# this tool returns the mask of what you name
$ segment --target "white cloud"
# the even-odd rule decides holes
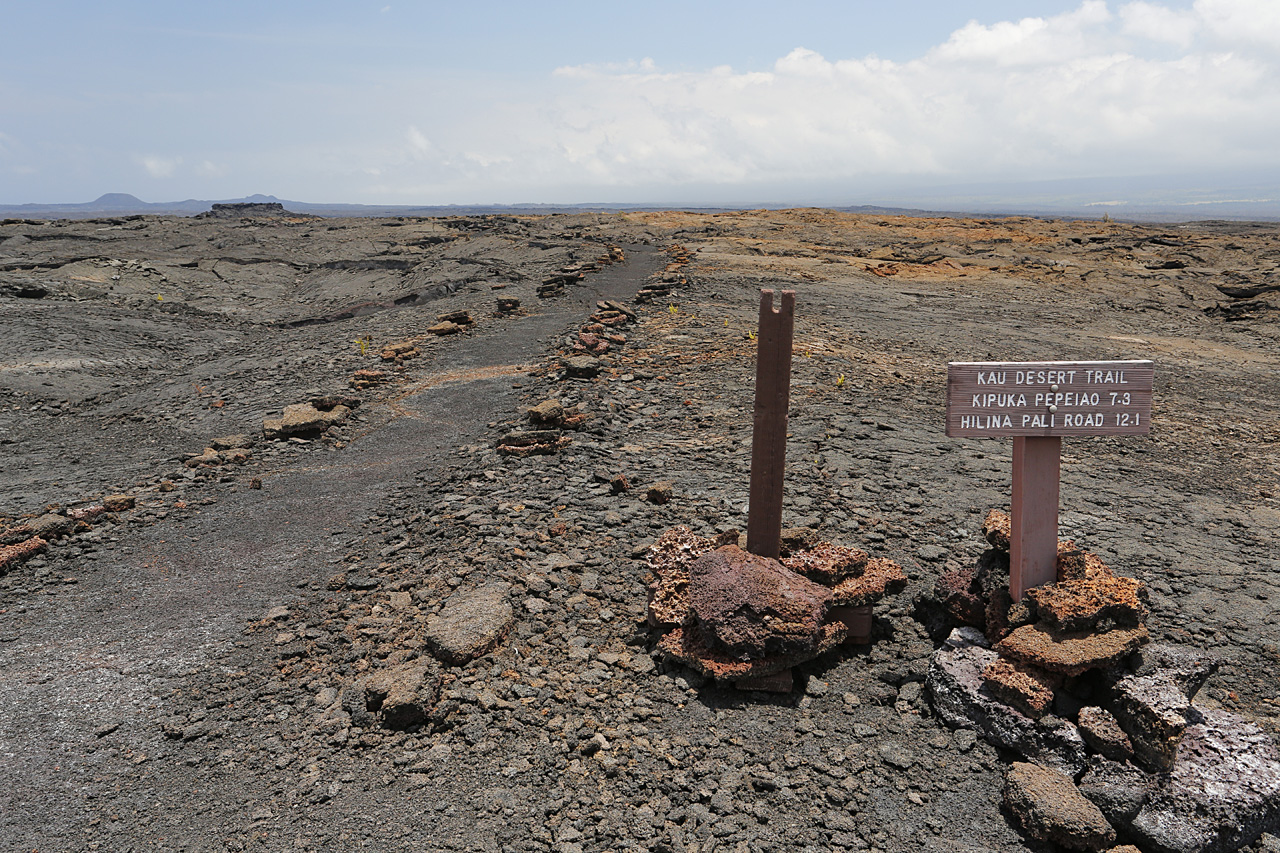
[[[1172,44],[1185,49],[1190,46],[1201,24],[1195,12],[1171,9],[1155,3],[1139,0],[1121,7],[1120,12],[1124,33],[1145,39]]]
[[[153,155],[144,155],[138,160],[151,178],[168,178],[174,175],[178,167],[182,162],[182,157],[167,158]]]
[[[1211,34],[1229,45],[1233,44],[1242,46],[1255,45],[1273,49],[1280,48],[1280,4],[1273,0],[1196,0],[1194,10]]]
[[[410,126],[407,131],[407,137],[411,156],[420,157],[427,155],[431,152],[432,146],[429,140],[414,126]]]
[[[565,66],[542,78],[397,79],[363,100],[323,90],[316,96],[349,110],[333,123],[347,134],[278,150],[262,168],[264,174],[303,172],[326,187],[317,193],[412,201],[498,201],[679,198],[734,193],[768,201],[790,186],[847,188],[907,176],[923,183],[1060,178],[1280,167],[1280,51],[1266,50],[1278,4],[1228,0],[1200,0],[1190,9],[1144,0],[1114,5],[1088,0],[1067,14],[990,24],[970,23],[915,60],[894,62],[873,57],[829,57],[799,45],[764,68],[737,70],[726,66],[675,71],[646,60],[616,64]],[[152,174],[173,174],[180,161],[153,157]]]

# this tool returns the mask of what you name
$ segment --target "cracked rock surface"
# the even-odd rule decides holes
[[[76,523],[0,567],[0,848],[48,850],[481,851],[1041,851],[998,808],[1007,755],[931,708],[925,683],[940,642],[921,596],[953,569],[979,566],[986,510],[1008,504],[1010,444],[941,434],[947,360],[1150,358],[1158,365],[1151,437],[1063,442],[1061,536],[1147,586],[1150,640],[1192,650],[1182,683],[1200,687],[1181,749],[1205,756],[1195,777],[1143,775],[1129,802],[1098,804],[1146,852],[1182,835],[1272,848],[1268,779],[1259,773],[1280,723],[1277,706],[1280,365],[1274,294],[1233,297],[1266,280],[1280,258],[1274,224],[1138,225],[1022,219],[949,219],[802,210],[369,220],[129,218],[0,224],[0,511],[4,551],[34,538],[23,526],[49,513]],[[905,588],[874,605],[870,645],[837,648],[797,668],[791,693],[739,692],[662,658],[646,619],[650,544],[677,524],[707,538],[746,525],[755,322],[761,286],[798,290],[784,521],[900,565]],[[512,627],[494,649],[460,665],[437,661],[423,633],[455,594],[505,583]],[[547,399],[591,417],[548,454],[501,455],[495,445]],[[260,427],[292,405],[345,394],[362,403],[317,435],[266,439]],[[990,653],[976,635],[957,684],[978,694]],[[1226,792],[1199,823],[1176,822],[1195,790]],[[443,337],[425,331],[443,315],[466,310],[475,323]],[[991,615],[1019,628],[1031,615],[1006,605]],[[1092,565],[1074,553],[1060,562],[1087,579]],[[645,499],[660,482],[672,484],[666,504]],[[500,311],[497,298],[520,300],[520,312]],[[212,448],[219,463],[184,464]],[[1217,671],[1196,663],[1212,649]]]

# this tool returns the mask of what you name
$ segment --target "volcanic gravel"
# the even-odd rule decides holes
[[[943,627],[927,595],[947,566],[971,565],[987,546],[980,529],[987,510],[1008,505],[1011,443],[942,435],[947,361],[1153,359],[1157,372],[1151,436],[1066,440],[1063,447],[1061,533],[1150,588],[1150,635],[1214,652],[1225,661],[1196,699],[1280,732],[1277,694],[1280,377],[1276,303],[1280,240],[1275,225],[1212,223],[1182,226],[1029,220],[918,219],[796,211],[373,220],[153,218],[46,222],[7,220],[0,227],[0,511],[12,525],[124,491],[137,506],[95,517],[0,579],[0,843],[12,850],[949,851],[1036,850],[999,810],[1007,755],[934,719],[922,684]],[[661,661],[646,621],[647,546],[676,524],[706,537],[745,528],[759,288],[797,290],[784,525],[817,527],[824,539],[901,563],[910,584],[876,606],[872,645],[844,647],[798,668],[792,695],[738,691]],[[497,649],[460,666],[433,661],[428,632],[461,592],[502,589],[513,616]],[[360,697],[367,678],[417,664],[437,692],[424,720],[396,730]],[[561,364],[600,300],[618,300],[638,314],[591,378],[572,378]],[[551,398],[590,415],[555,454],[502,456],[497,440],[528,425],[526,410]],[[360,399],[351,417],[319,437],[266,441],[260,425],[290,405],[330,394]],[[613,248],[627,256],[540,300],[539,283]],[[250,435],[245,461],[187,468],[216,437]],[[439,339],[424,332],[439,315],[467,309],[475,328]],[[399,366],[379,360],[382,345],[409,341],[422,353]],[[386,369],[386,384],[355,391],[347,380],[357,369]],[[661,301],[633,302],[641,285],[666,278],[672,289]],[[496,297],[520,298],[520,312],[498,316]]]

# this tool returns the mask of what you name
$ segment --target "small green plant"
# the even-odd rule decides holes
[[[836,379],[835,384],[837,388],[842,388],[845,383],[845,375],[841,372]]]

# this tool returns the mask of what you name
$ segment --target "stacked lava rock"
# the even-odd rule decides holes
[[[791,690],[791,667],[815,658],[847,641],[869,642],[868,632],[858,631],[850,637],[850,624],[858,624],[854,610],[869,607],[885,595],[902,590],[907,580],[901,566],[887,559],[873,559],[860,550],[819,542],[811,529],[784,530],[782,557],[778,560],[752,554],[739,547],[740,534],[732,530],[713,539],[694,535],[687,527],[677,527],[665,532],[649,550],[648,563],[656,577],[650,588],[649,622],[665,632],[657,646],[662,655],[719,681],[732,682],[741,689]]]
[[[1033,763],[1014,763],[1006,780],[1005,807],[1028,835],[1074,849],[1103,850],[1119,836],[1143,849],[1192,853],[1235,850],[1280,827],[1280,754],[1259,727],[1227,712],[1193,707],[1194,695],[1218,667],[1215,660],[1194,650],[1146,642],[1147,591],[1139,580],[1116,576],[1099,558],[1064,540],[1058,543],[1057,582],[1028,590],[1022,602],[1013,603],[1008,595],[1010,522],[1007,514],[992,510],[982,528],[992,546],[971,569],[955,569],[939,579],[934,596],[960,624],[935,655],[928,676],[929,695],[937,715],[949,725],[976,729],[986,740]]]
[[[624,345],[628,339],[622,329],[637,318],[635,313],[620,303],[609,300],[597,302],[597,310],[590,316],[590,321],[579,330],[575,339],[570,340],[572,350],[598,356],[608,352],[611,348]]]
[[[579,411],[577,406],[565,407],[559,400],[549,399],[527,410],[527,418],[533,429],[510,431],[498,439],[495,446],[498,453],[505,456],[524,457],[535,455],[549,455],[557,452],[572,442],[562,431],[581,430],[591,418],[589,413]]]
[[[1078,548],[1071,540],[1058,542],[1057,582],[1028,590],[1023,602],[1013,603],[1008,593],[1010,520],[1007,514],[994,509],[984,521],[983,532],[993,548],[983,555],[974,570],[949,573],[939,582],[948,611],[959,621],[982,629],[1001,657],[982,673],[988,692],[1036,720],[1052,710],[1056,694],[1066,679],[1113,667],[1149,640],[1143,621],[1147,613],[1147,590],[1137,579],[1116,576],[1099,558]]]
[[[672,259],[665,267],[663,272],[658,274],[640,288],[635,298],[636,303],[648,302],[655,299],[669,297],[674,288],[686,286],[687,280],[681,271],[691,260],[691,255],[685,247],[678,245],[674,245],[667,250]]]

